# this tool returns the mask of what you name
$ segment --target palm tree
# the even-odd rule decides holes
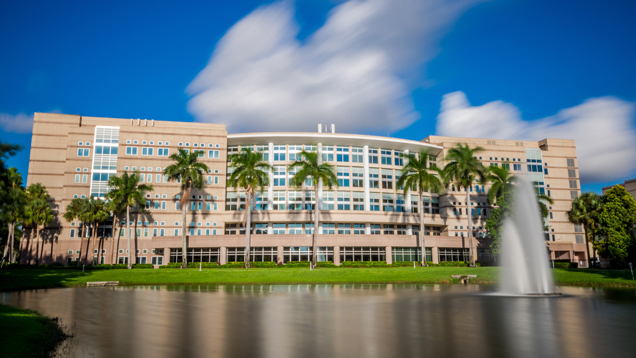
[[[417,190],[419,195],[418,204],[418,210],[420,218],[420,228],[419,232],[422,255],[422,266],[426,266],[425,235],[423,208],[423,193],[429,190],[440,195],[443,191],[443,185],[439,177],[439,171],[435,168],[437,175],[429,172],[428,157],[429,155],[427,149],[422,149],[417,157],[411,153],[399,155],[405,160],[405,164],[402,169],[402,173],[396,185],[397,188],[404,188],[404,196],[406,197],[410,190]]]
[[[126,211],[126,205],[122,205],[122,203],[116,203],[113,201],[108,201],[108,206],[107,210],[112,213],[113,217],[112,233],[112,238],[114,241],[117,237],[117,249],[119,246],[119,242],[121,236],[117,229],[117,223],[121,221],[119,216]],[[113,249],[113,253],[112,253],[115,257],[112,257],[111,262],[116,263],[116,249]],[[113,243],[113,247],[115,247],[114,242]],[[120,226],[121,229],[121,223]]]
[[[210,169],[204,163],[198,162],[198,156],[197,152],[189,152],[179,147],[178,153],[172,154],[169,158],[175,162],[164,169],[163,174],[167,176],[168,181],[176,181],[181,183],[181,193],[180,203],[182,211],[182,267],[187,269],[187,252],[186,229],[186,205],[189,200],[191,189],[202,189],[204,185],[204,179],[203,174]]]
[[[154,190],[152,185],[144,184],[139,183],[140,178],[137,172],[130,174],[124,172],[121,177],[115,175],[109,178],[108,187],[110,188],[105,198],[110,200],[118,207],[126,206],[126,229],[128,257],[128,269],[132,269],[132,256],[130,222],[130,212],[131,208],[137,207],[143,212],[145,209],[145,202],[144,193]]]
[[[83,223],[82,227],[78,231],[78,236],[80,239],[80,255],[77,263],[78,267],[81,263],[81,256],[82,240],[84,236],[83,230],[87,228],[86,224],[81,220],[81,216],[86,205],[85,202],[89,199],[83,198],[74,198],[67,206],[64,214],[63,215],[64,219],[72,223],[75,219],[79,219]],[[87,253],[84,254],[87,256]]]
[[[568,219],[573,223],[583,225],[588,261],[588,267],[590,267],[591,259],[589,249],[589,237],[588,228],[594,228],[596,224],[596,220],[602,209],[602,198],[593,192],[588,192],[573,200],[571,210],[567,211]]]
[[[246,237],[245,264],[246,268],[250,268],[250,246],[251,224],[251,217],[252,201],[257,187],[262,194],[265,186],[269,185],[268,171],[273,167],[263,160],[263,156],[261,152],[254,152],[249,148],[245,148],[239,153],[230,155],[228,159],[231,161],[230,167],[234,169],[228,180],[228,185],[232,186],[236,190],[239,186],[245,190],[247,203],[246,218]]]
[[[44,227],[54,220],[54,214],[47,199],[50,197],[44,186],[39,183],[31,184],[27,189],[27,193],[28,203],[25,209],[25,223],[28,225],[34,225],[35,231],[35,241],[37,246],[39,239],[40,226]],[[38,253],[36,259],[36,265],[39,265],[39,260],[44,248],[44,240],[42,240],[41,250],[38,244]]]
[[[327,163],[319,163],[318,153],[314,152],[308,152],[304,150],[299,153],[301,159],[293,162],[288,166],[290,171],[296,170],[296,174],[290,179],[290,185],[298,188],[302,187],[306,179],[311,178],[314,188],[316,196],[316,201],[314,209],[314,229],[312,239],[312,265],[316,266],[317,258],[317,235],[319,227],[319,221],[320,205],[318,193],[318,187],[321,182],[330,189],[334,186],[337,186],[337,177],[334,171],[334,167]]]
[[[27,200],[26,194],[22,182],[22,176],[15,168],[11,167],[8,171],[5,172],[6,188],[4,188],[2,198],[2,207],[0,210],[0,218],[8,224],[8,234],[2,261],[2,266],[7,259],[10,264],[14,262],[14,254],[15,230],[16,224],[23,218],[24,210]]]
[[[459,188],[464,188],[466,192],[467,213],[468,225],[468,235],[470,246],[470,266],[474,268],[475,264],[473,245],[471,206],[470,189],[474,181],[478,179],[480,183],[485,183],[489,173],[488,169],[476,158],[476,154],[484,150],[480,147],[476,147],[472,149],[467,144],[457,143],[456,147],[449,149],[446,159],[446,164],[443,171],[445,180],[447,184],[453,183]]]
[[[500,199],[505,197],[506,193],[510,190],[512,185],[516,180],[516,176],[512,175],[510,171],[506,166],[502,165],[502,167],[494,166],[489,168],[489,173],[488,178],[492,184],[488,192],[488,201],[490,205],[494,204],[496,200]],[[481,183],[485,185],[487,183]]]
[[[86,248],[90,247],[90,238],[97,238],[97,235],[99,224],[104,222],[110,217],[110,213],[107,210],[107,203],[104,201],[93,196],[92,196],[84,202],[80,216],[83,221],[89,223],[91,226],[91,234]],[[101,249],[98,255],[98,263],[99,261],[99,255],[101,255]],[[88,252],[87,250],[86,258],[88,258]]]

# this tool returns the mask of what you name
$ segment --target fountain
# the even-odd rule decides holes
[[[553,281],[549,266],[543,230],[543,225],[533,185],[527,179],[519,177],[515,186],[514,214],[505,221],[501,243],[501,283],[500,292],[504,294],[523,295],[555,295]]]

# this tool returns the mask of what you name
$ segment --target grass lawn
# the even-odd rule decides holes
[[[197,269],[164,269],[160,270],[140,269],[87,270],[86,274],[74,269],[0,269],[0,290],[15,290],[41,288],[83,286],[89,281],[119,281],[121,285],[193,284],[308,284],[331,283],[413,283],[417,284],[438,283],[459,283],[450,275],[472,274],[478,277],[470,283],[492,284],[498,281],[498,267],[469,268],[465,267],[433,267],[403,268],[325,268],[311,271],[307,268],[266,268],[238,269],[205,269],[201,272]],[[560,285],[624,287],[636,287],[636,283],[632,280],[629,270],[569,269],[553,269],[555,282]]]
[[[46,317],[34,311],[20,309],[0,304],[0,357],[6,358],[13,357],[47,357],[51,355],[55,349],[67,336],[59,326],[57,320]]]

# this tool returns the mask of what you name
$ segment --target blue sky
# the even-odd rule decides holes
[[[431,134],[470,135],[464,131],[504,138],[538,139],[571,135],[577,142],[584,189],[600,192],[600,187],[636,177],[635,142],[636,62],[636,1],[545,1],[541,0],[449,1],[402,1],[374,0],[369,3],[320,0],[282,1],[189,2],[177,5],[172,2],[61,2],[1,1],[0,10],[0,140],[22,144],[27,148],[8,162],[26,174],[30,141],[27,118],[35,112],[53,111],[94,116],[186,121],[215,121],[227,123],[229,131],[248,131],[263,123],[276,130],[314,128],[316,122],[334,123],[340,131],[379,134],[419,140]]]

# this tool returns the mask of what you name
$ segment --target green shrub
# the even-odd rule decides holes
[[[255,268],[274,268],[278,267],[276,262],[272,261],[268,261],[262,262],[259,261],[255,262],[250,262],[250,267]]]
[[[291,262],[292,261],[285,263],[282,267],[290,268],[297,267],[306,267],[308,268],[310,264],[309,261],[295,261]]]
[[[96,265],[86,266],[86,268],[94,270],[97,269],[97,270],[102,269],[127,269],[127,265],[125,264],[112,264],[114,265],[108,264],[100,264]]]
[[[572,262],[564,260],[565,261],[556,261],[555,259],[554,266],[556,268],[578,268],[578,263],[576,262]]]
[[[228,263],[221,265],[220,266],[220,267],[225,268],[245,268],[245,262],[228,262]]]
[[[329,261],[324,261],[320,262],[319,260],[316,265],[317,268],[335,268],[339,267],[335,265],[331,262]]]
[[[435,264],[431,262],[427,262],[427,266],[434,267],[469,267],[469,262],[463,261],[445,261],[437,264]],[[476,266],[479,267],[482,265],[480,263],[476,263]]]
[[[152,269],[154,268],[152,264],[133,264],[132,267],[134,269]]]
[[[413,261],[395,261],[397,262],[393,262],[391,266],[394,267],[413,267]],[[415,266],[420,267],[421,267],[421,262],[415,262]]]
[[[341,267],[361,268],[374,267],[392,267],[389,265],[384,261],[346,261],[341,263]]]
[[[164,265],[160,266],[160,269],[177,269],[182,267],[182,263],[176,262],[171,262],[166,265]]]
[[[220,266],[215,262],[188,262],[188,268],[196,268],[194,269],[203,268],[209,269],[212,268],[219,268]]]

